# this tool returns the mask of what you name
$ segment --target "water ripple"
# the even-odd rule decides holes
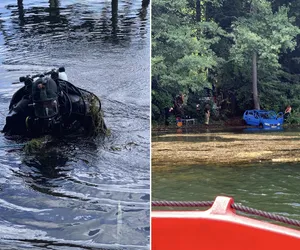
[[[0,195],[0,229],[1,233],[0,248],[5,249],[10,246],[20,249],[30,248],[39,249],[149,249],[150,221],[150,165],[149,118],[150,90],[150,33],[149,11],[147,7],[142,7],[142,1],[118,0],[118,9],[109,2],[92,0],[78,1],[54,1],[39,0],[21,1],[6,0],[0,4],[0,124],[3,126],[10,99],[15,91],[23,85],[10,83],[18,81],[19,77],[47,71],[55,67],[65,65],[71,83],[93,92],[100,97],[107,125],[111,130],[111,136],[107,138],[98,138],[94,140],[81,138],[71,138],[59,141],[44,154],[25,155],[22,151],[22,142],[10,141],[0,136]]]

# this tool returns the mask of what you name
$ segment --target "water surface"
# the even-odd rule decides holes
[[[150,59],[149,8],[140,1],[112,1],[40,0],[5,0],[0,3],[0,123],[3,127],[11,96],[22,84],[11,85],[21,76],[47,71],[55,67],[65,66],[70,82],[95,93],[102,101],[106,124],[111,130],[111,136],[106,138],[87,139],[83,138],[70,138],[58,141],[47,154],[25,155],[16,142],[0,137],[0,248],[30,249],[115,249],[138,249],[149,248],[149,190],[150,186],[149,145],[149,112],[150,94],[149,77]]]
[[[270,212],[274,212],[281,215],[300,220],[300,195],[299,191],[300,169],[300,163],[274,163],[259,162],[240,165],[204,166],[200,164],[191,166],[186,165],[163,167],[155,166],[152,175],[152,200],[198,201],[213,201],[217,195],[223,195],[233,197],[236,202],[246,206]],[[241,141],[244,133],[252,133],[256,135],[262,133],[272,136],[274,133],[293,138],[290,140],[298,140],[296,136],[300,136],[300,129],[285,129],[281,131],[246,130],[239,130],[223,131],[211,133],[204,137],[200,132],[198,136],[184,137],[184,140],[191,142],[220,140],[219,133],[226,134],[237,133],[241,135]],[[179,133],[178,135],[163,137],[158,136],[153,137],[153,141],[169,141],[170,143],[183,140]]]

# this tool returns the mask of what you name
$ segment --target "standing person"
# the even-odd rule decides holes
[[[182,93],[177,96],[176,97],[174,103],[174,108],[175,112],[176,120],[177,127],[182,127],[183,123],[182,124],[182,119],[184,116],[183,101],[184,103],[184,95]]]
[[[178,127],[181,127],[182,125],[182,119],[184,116],[184,110],[183,106],[184,100],[184,96],[183,94],[179,94],[174,98],[173,105],[174,106],[169,109],[169,112],[173,112],[176,118],[176,123]]]
[[[285,120],[290,116],[291,112],[292,109],[290,105],[288,105],[284,113],[284,118]]]
[[[205,116],[205,124],[207,128],[209,125],[210,111],[210,107],[208,104],[206,105],[205,106],[204,112]]]
[[[178,94],[180,95],[177,95],[174,101],[174,112],[176,117],[178,117],[183,118],[184,116],[184,111],[183,107],[184,99],[184,95],[182,94]]]
[[[183,118],[184,116],[183,101],[184,103],[184,95],[182,94],[178,95],[174,98],[173,104],[173,107],[170,107],[169,111],[170,112],[168,113],[173,112],[173,115],[174,113],[175,117],[178,117]]]

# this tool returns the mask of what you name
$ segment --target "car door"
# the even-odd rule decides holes
[[[247,124],[250,125],[255,125],[254,111],[250,110],[250,112],[249,110],[245,118]]]
[[[257,111],[254,111],[253,118],[253,124],[251,125],[258,126],[260,123],[260,119],[261,121],[260,116]]]
[[[284,120],[284,116],[283,112],[279,112],[277,115],[277,121],[282,125]]]

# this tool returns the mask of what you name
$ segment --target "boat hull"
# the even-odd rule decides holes
[[[300,231],[249,218],[236,214],[234,210],[230,207],[233,202],[233,198],[223,197],[217,197],[212,207],[206,211],[187,211],[181,212],[171,211],[152,211],[152,249],[155,250],[194,250],[198,249],[213,250],[217,249],[244,250],[249,249],[253,250],[268,249],[298,249],[300,242]]]

